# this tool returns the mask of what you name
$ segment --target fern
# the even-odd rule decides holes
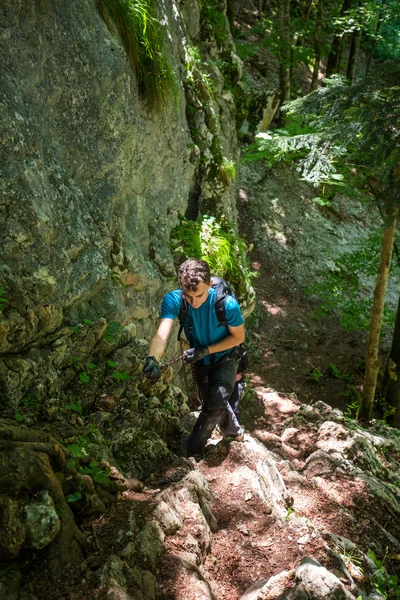
[[[162,24],[156,17],[156,13],[152,0],[99,0],[100,12],[107,26],[111,29],[111,21],[117,26],[119,32],[133,69],[137,77],[140,94],[145,98],[150,106],[158,108],[169,103],[172,96],[176,101],[178,94],[178,89],[176,79],[171,64]]]

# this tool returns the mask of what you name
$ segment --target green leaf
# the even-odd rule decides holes
[[[81,457],[86,456],[86,453],[82,450],[84,449],[80,448],[77,444],[72,444],[66,447],[71,452],[74,457]]]
[[[72,503],[82,499],[82,494],[78,491],[73,494],[70,494],[66,496],[66,500],[68,503]]]
[[[90,364],[87,364],[87,368],[91,370],[92,369],[96,368],[96,365],[92,363],[88,363]]]
[[[89,378],[90,379],[86,372],[84,372],[80,374],[80,380],[85,383],[89,382]]]
[[[336,174],[331,174],[331,178],[337,180],[342,180],[344,179],[344,175],[343,174],[335,173]]]
[[[17,422],[19,422],[23,421],[23,417],[20,413],[16,412],[18,413],[15,413],[14,418]]]
[[[92,325],[93,323],[94,322],[88,319],[84,319],[83,322],[84,324],[88,325]]]
[[[319,205],[324,206],[330,206],[331,204],[331,203],[328,199],[321,197],[316,197],[312,198],[312,201]]]
[[[107,360],[107,365],[114,368],[118,365],[113,361],[109,360],[108,362]]]
[[[112,374],[113,378],[117,380],[126,380],[130,378],[130,376],[126,373],[121,372],[117,371]]]

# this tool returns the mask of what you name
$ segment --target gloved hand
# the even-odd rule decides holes
[[[158,380],[161,376],[161,370],[158,362],[154,356],[147,356],[143,370],[145,377],[154,381]]]
[[[189,349],[184,352],[184,358],[186,362],[190,363],[194,363],[202,359],[209,354],[209,350],[207,346],[200,346],[202,347],[193,348]]]

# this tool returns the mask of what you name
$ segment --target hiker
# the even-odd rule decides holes
[[[219,425],[222,435],[243,442],[244,432],[235,414],[238,410],[239,388],[237,397],[233,397],[234,409],[229,402],[234,390],[239,358],[238,347],[245,339],[244,322],[237,300],[232,294],[224,294],[223,309],[225,326],[221,325],[215,307],[217,290],[214,286],[207,263],[201,260],[190,259],[182,263],[178,271],[180,289],[167,293],[162,301],[159,328],[150,343],[143,372],[147,378],[155,380],[161,376],[159,361],[164,352],[175,318],[180,318],[182,307],[186,310],[187,314],[183,324],[186,337],[191,347],[184,352],[184,359],[189,363],[194,364],[196,379],[202,399],[202,410],[186,443],[188,456],[197,455],[202,452],[215,426]]]

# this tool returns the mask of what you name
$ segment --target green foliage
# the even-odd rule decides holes
[[[222,162],[219,168],[219,172],[220,178],[223,183],[228,186],[231,182],[236,180],[236,163],[230,160],[223,156]]]
[[[187,45],[185,48],[185,57],[186,75],[187,81],[196,87],[200,85],[204,86],[210,97],[213,97],[213,83],[210,75],[207,71],[208,61],[203,61],[200,54],[200,49],[196,46]]]
[[[82,494],[78,491],[72,494],[69,494],[65,497],[67,502],[69,503],[73,503],[78,501],[82,499]]]
[[[397,0],[390,0],[384,8],[382,25],[378,36],[375,57],[380,61],[394,60],[399,59],[400,53],[400,40],[399,36],[400,24],[400,17]],[[375,26],[373,30],[375,32]]]
[[[74,457],[81,457],[86,456],[86,453],[79,445],[75,444],[70,444],[72,445],[68,445],[67,448],[71,453]]]
[[[335,378],[341,379],[345,381],[351,382],[354,378],[350,375],[345,373],[341,373],[339,369],[335,364],[331,363],[330,362],[327,366],[327,374]]]
[[[73,402],[65,405],[64,408],[64,410],[77,413],[80,417],[82,415],[83,409],[81,402],[82,401],[76,401],[78,402]]]
[[[204,29],[210,28],[217,42],[222,45],[228,37],[230,33],[229,26],[224,14],[225,4],[223,0],[203,0],[201,11],[201,20]]]
[[[344,414],[347,419],[356,419],[358,414],[359,409],[361,405],[362,398],[362,394],[360,390],[356,386],[352,384],[348,384],[346,392],[339,394],[339,396],[342,396],[348,400]]]
[[[117,27],[126,50],[133,69],[137,76],[139,91],[151,107],[159,108],[163,105],[167,105],[172,98],[176,99],[178,94],[177,82],[172,67],[164,27],[156,16],[155,2],[151,0],[100,0],[101,13],[106,23],[110,27],[112,21]]]
[[[316,142],[314,129],[300,117],[296,116],[288,120],[284,128],[277,129],[270,131],[257,134],[255,143],[249,145],[244,152],[242,157],[241,162],[261,162],[268,168],[272,168],[281,162],[288,163],[302,158],[305,160],[309,152],[311,152]],[[324,177],[325,181],[329,179],[327,171]]]
[[[394,575],[393,576],[389,575],[385,567],[385,563],[387,556],[387,548],[383,560],[379,560],[373,551],[369,549],[367,555],[373,562],[375,564],[376,570],[373,574],[372,579],[372,584],[375,590],[385,598],[392,600],[400,600],[400,589],[398,577]]]
[[[111,344],[114,344],[116,341],[115,335],[122,329],[121,323],[115,321],[108,324],[108,325],[104,334],[104,339]]]
[[[290,505],[287,509],[285,516],[285,519],[288,521],[290,521],[292,517],[296,514],[295,511],[295,509],[291,506]]]
[[[381,234],[377,230],[367,240],[359,244],[354,251],[345,253],[333,261],[335,270],[322,273],[318,280],[307,288],[306,293],[317,297],[321,303],[312,313],[313,318],[318,319],[333,313],[337,311],[341,324],[347,331],[368,330],[370,321],[372,299],[362,282],[373,278],[378,270],[380,258],[380,248]],[[395,312],[386,305],[384,310],[382,327],[385,332],[393,326],[395,318]],[[392,268],[398,270],[398,265],[394,259]]]
[[[180,262],[190,257],[204,260],[209,264],[212,274],[218,276],[226,278],[234,286],[236,285],[239,291],[245,286],[251,284],[251,280],[256,274],[248,269],[246,258],[246,244],[233,230],[229,225],[224,227],[213,217],[205,215],[197,222],[182,219],[181,223],[171,232],[171,249]]]
[[[127,287],[125,283],[122,281],[120,273],[116,271],[111,271],[110,277],[115,287],[120,287],[125,288]]]
[[[391,405],[385,398],[381,397],[378,401],[378,407],[382,414],[382,419],[381,417],[380,422],[387,423],[388,418],[391,418],[396,412],[396,407]]]
[[[101,484],[102,486],[114,489],[114,483],[110,480],[109,476],[110,469],[105,470],[100,467],[92,460],[89,465],[82,467],[81,471],[86,474],[90,475],[94,482]]]
[[[398,106],[400,61],[393,61],[379,67],[376,71],[353,85],[349,85],[343,77],[337,75],[325,80],[325,87],[318,88],[315,92],[286,104],[284,108],[288,115],[297,115],[310,120],[317,132],[312,136],[308,136],[307,143],[303,143],[302,148],[307,146],[307,155],[299,161],[299,168],[307,181],[319,183],[329,175],[335,172],[334,163],[338,156],[348,152],[363,165],[368,166],[388,189],[396,188],[392,173],[399,162],[399,151],[400,131],[398,127]],[[386,192],[382,200],[385,205],[391,202],[391,195]],[[296,145],[296,138],[292,139],[291,146]]]
[[[258,45],[249,42],[245,42],[238,40],[236,43],[236,50],[237,54],[242,61],[244,61],[248,58],[253,56],[257,53],[259,49]]]
[[[4,565],[2,569],[0,569],[0,582],[5,583],[10,580],[15,581],[19,581],[21,578],[21,574],[18,565],[14,563]]]
[[[0,312],[2,312],[4,310],[5,306],[8,302],[8,301],[4,296],[4,294],[5,290],[3,286],[0,286]]]
[[[317,382],[323,377],[323,373],[322,372],[319,368],[314,368],[314,367],[309,370],[308,377],[313,381]]]

